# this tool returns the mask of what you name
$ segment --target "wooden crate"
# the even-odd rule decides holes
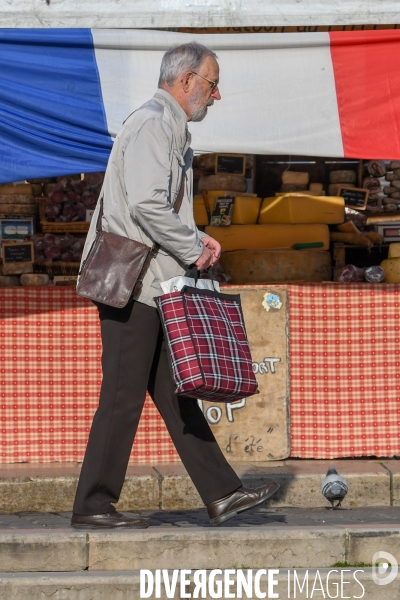
[[[39,204],[39,211],[41,228],[44,233],[52,233],[56,234],[67,233],[87,233],[89,229],[90,223],[85,221],[75,222],[69,223],[55,222],[51,222],[47,221],[45,214],[45,202],[41,201]]]

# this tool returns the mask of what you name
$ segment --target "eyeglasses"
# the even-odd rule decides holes
[[[197,73],[192,71],[192,73],[204,79],[209,82],[210,86],[212,91],[216,90],[219,84],[219,80],[213,81]]]

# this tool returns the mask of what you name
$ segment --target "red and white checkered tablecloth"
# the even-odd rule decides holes
[[[291,429],[292,456],[304,458],[326,458],[367,455],[391,456],[400,454],[400,335],[399,330],[400,285],[371,285],[304,284],[288,285],[290,305]],[[97,403],[101,377],[101,344],[96,310],[91,303],[78,297],[72,288],[0,288],[0,426],[1,463],[26,462],[80,461],[83,457],[90,425]],[[144,463],[179,462],[178,457],[161,418],[151,400],[147,397],[131,457],[131,462]]]
[[[304,284],[289,286],[290,298],[291,446],[291,456],[305,458],[329,458],[355,456],[392,456],[400,453],[400,284]]]
[[[101,340],[96,308],[90,302],[78,297],[74,289],[65,287],[27,288],[0,288],[0,382],[1,450],[0,463],[25,462],[82,461],[92,418],[97,406],[101,377]],[[152,402],[147,397],[131,457],[131,462],[173,462],[179,459],[162,420]]]

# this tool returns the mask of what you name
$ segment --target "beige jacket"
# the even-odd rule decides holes
[[[103,230],[125,236],[151,246],[155,240],[162,246],[158,254],[152,261],[144,279],[142,291],[136,299],[150,306],[155,306],[153,298],[162,294],[160,282],[184,273],[187,266],[195,262],[202,253],[204,233],[198,231],[193,217],[192,168],[193,152],[190,148],[191,137],[188,131],[186,114],[172,96],[160,88],[153,98],[129,116],[115,140],[106,171],[103,188],[104,200]],[[91,222],[82,257],[82,266],[95,238],[95,228],[100,204],[99,202]],[[173,209],[173,204],[179,192],[182,174],[185,178],[183,200],[178,216]]]

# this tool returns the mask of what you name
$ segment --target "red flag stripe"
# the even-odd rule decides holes
[[[345,157],[371,159],[400,159],[400,31],[395,30],[374,31],[330,32],[331,50],[344,152]]]

